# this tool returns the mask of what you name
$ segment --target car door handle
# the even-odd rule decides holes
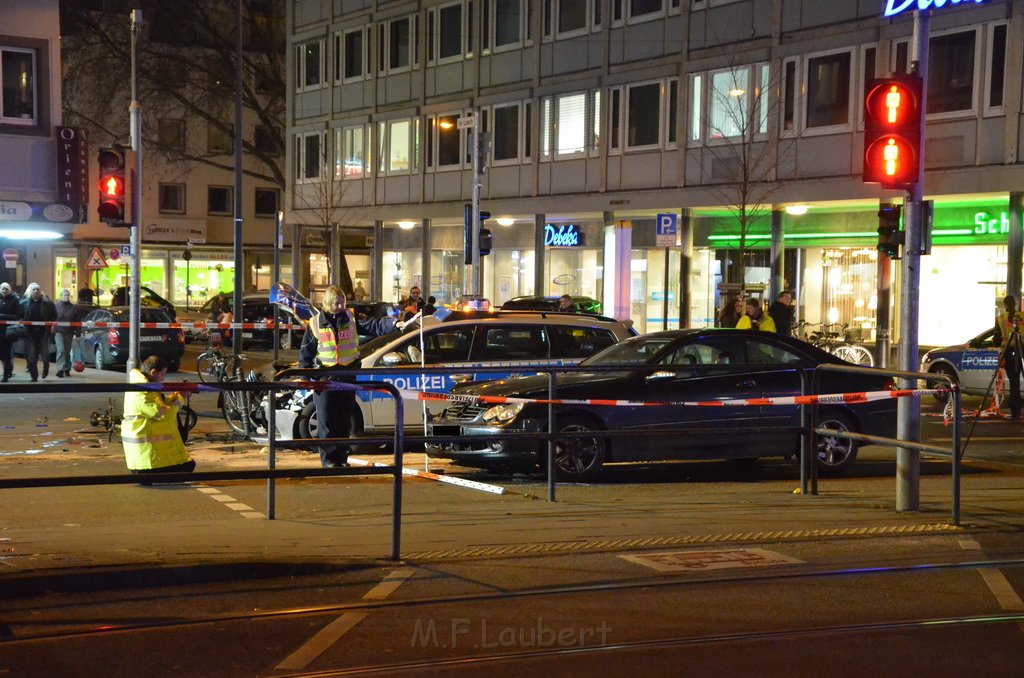
[[[735,387],[742,389],[751,389],[756,388],[756,382],[752,380],[744,380],[737,383]]]

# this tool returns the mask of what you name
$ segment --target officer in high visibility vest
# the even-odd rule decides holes
[[[1010,419],[1017,420],[1021,418],[1021,396],[1020,387],[1022,368],[1022,359],[1019,326],[1022,317],[1015,298],[1009,294],[1003,301],[1004,312],[997,316],[995,326],[995,339],[1000,345],[1001,349],[1000,353],[1001,365],[1005,370],[1009,388]]]
[[[311,368],[316,366],[358,368],[359,364],[357,321],[348,310],[346,294],[339,288],[332,285],[325,291],[320,310],[310,320],[300,347],[299,367]],[[324,390],[315,393],[314,398],[317,416],[317,438],[346,438],[350,435],[355,403],[355,391]],[[333,467],[346,466],[350,447],[346,444],[320,445],[319,450],[322,466],[329,468]],[[354,383],[354,377],[329,377],[330,380]]]
[[[176,392],[144,391],[125,392],[124,414],[121,425],[121,433],[127,468],[134,474],[165,472],[192,472],[196,466],[185,446],[178,426],[177,415],[185,401],[181,394]],[[130,383],[158,383],[164,380],[168,367],[167,362],[157,356],[150,356],[144,360],[139,369],[133,369],[129,376]]]

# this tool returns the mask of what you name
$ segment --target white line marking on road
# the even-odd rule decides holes
[[[996,599],[1002,609],[1009,611],[1024,611],[1024,602],[1004,575],[999,569],[978,569],[978,572]],[[958,542],[964,550],[983,552],[979,541],[963,539]],[[1018,626],[1024,632],[1024,622],[1018,622]]]
[[[231,496],[223,493],[218,489],[206,486],[197,486],[196,489],[218,502],[248,518],[262,518],[265,516],[246,504],[239,502]]]
[[[346,633],[368,616],[369,612],[346,612],[322,629],[275,667],[276,670],[302,670],[318,657],[326,651]],[[397,588],[415,573],[410,569],[400,569],[390,573],[378,584],[363,596],[363,600],[383,600],[393,593]]]

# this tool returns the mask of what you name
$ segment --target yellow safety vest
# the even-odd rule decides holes
[[[355,320],[350,320],[339,324],[337,336],[329,322],[322,322],[324,315],[319,313],[311,318],[310,327],[318,341],[317,352],[317,357],[322,366],[326,367],[337,366],[348,366],[358,359],[358,334]]]
[[[145,470],[178,465],[190,461],[190,456],[182,440],[177,423],[177,414],[184,402],[184,398],[177,392],[167,393],[155,391],[125,392],[124,416],[120,427],[127,467],[131,470]],[[135,368],[130,373],[130,383],[149,383],[146,375]]]

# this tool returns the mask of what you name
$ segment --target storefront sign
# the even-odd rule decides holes
[[[981,235],[1007,234],[1009,231],[1009,216],[1007,212],[1001,212],[999,219],[991,218],[989,214],[985,212],[979,212],[975,214],[974,223],[974,233]]]
[[[80,207],[87,206],[89,201],[88,183],[88,146],[84,130],[76,128],[59,126],[55,128],[57,163],[57,178],[58,200],[78,212]]]
[[[184,243],[190,241],[197,243],[206,243],[206,223],[202,220],[163,220],[161,221],[147,224],[143,230],[142,239],[147,242],[179,242]]]
[[[568,247],[577,247],[582,245],[582,236],[575,224],[566,224],[558,226],[551,224],[545,224],[545,246]]]
[[[891,17],[906,11],[910,11],[917,10],[924,11],[930,8],[940,9],[946,6],[955,6],[961,4],[980,4],[985,0],[887,0],[884,13],[884,17]]]
[[[306,247],[323,249],[326,248],[327,244],[326,240],[322,232],[306,232],[304,235],[304,244]]]
[[[64,204],[14,201],[0,201],[0,222],[37,222],[60,223],[86,223],[85,214],[85,206],[80,206],[76,209]]]

